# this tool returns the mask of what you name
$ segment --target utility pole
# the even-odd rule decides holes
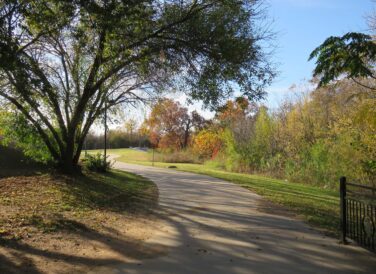
[[[87,135],[85,138],[85,158],[87,158]]]

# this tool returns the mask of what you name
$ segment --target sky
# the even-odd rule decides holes
[[[308,62],[308,58],[311,52],[327,38],[330,36],[341,36],[348,32],[368,32],[368,27],[366,21],[366,16],[376,8],[376,3],[371,0],[265,0],[268,8],[269,19],[272,23],[271,30],[276,33],[276,37],[273,43],[276,47],[272,58],[273,62],[277,64],[278,75],[271,86],[267,90],[268,94],[266,99],[262,103],[272,109],[277,108],[280,103],[292,92],[288,89],[294,84],[301,86],[311,78],[314,67],[314,61]],[[141,108],[136,116],[134,109],[130,109],[125,113],[125,117],[134,116],[140,122],[149,113],[147,109]],[[205,118],[212,118],[214,113],[203,109],[200,103],[188,106],[190,111],[195,110],[199,111]],[[185,104],[185,95],[179,97],[175,94],[170,97]]]
[[[267,0],[269,4],[269,14],[273,21],[273,30],[277,32],[275,53],[273,59],[278,65],[279,74],[272,85],[268,88],[268,96],[265,104],[272,108],[277,107],[286,95],[290,86],[294,84],[299,84],[311,78],[314,67],[314,61],[308,62],[308,58],[311,52],[327,38],[330,36],[341,36],[348,32],[367,32],[368,28],[365,16],[374,10],[376,3],[371,0]]]

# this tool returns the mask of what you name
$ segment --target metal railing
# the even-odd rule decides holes
[[[341,242],[346,243],[346,238],[352,239],[362,246],[376,253],[376,221],[376,188],[347,182],[345,177],[340,178],[340,201],[341,235]]]

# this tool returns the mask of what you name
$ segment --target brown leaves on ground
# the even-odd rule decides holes
[[[164,252],[163,246],[145,246],[144,241],[149,238],[159,225],[156,218],[151,213],[157,205],[158,194],[155,185],[148,181],[130,174],[117,172],[106,175],[89,174],[85,177],[75,179],[67,177],[49,174],[27,177],[23,176],[0,179],[0,273],[60,273],[85,272],[97,266],[125,262],[139,259],[145,257],[152,257]]]

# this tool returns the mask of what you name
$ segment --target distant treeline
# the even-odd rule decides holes
[[[141,147],[150,147],[150,143],[147,137],[142,135],[137,132],[133,133],[129,133],[121,130],[109,130],[107,134],[107,148],[112,149],[118,148]],[[84,148],[89,150],[94,149],[104,149],[104,134],[99,134],[89,133],[85,140]]]
[[[365,184],[376,184],[376,99],[373,91],[346,79],[329,86],[316,89],[308,93],[295,90],[296,98],[282,103],[278,109],[272,110],[241,97],[233,101],[229,101],[216,111],[214,118],[191,128],[187,147],[180,146],[187,125],[191,119],[186,110],[182,109],[179,103],[161,102],[157,104],[144,124],[152,142],[164,153],[166,162],[197,162],[204,163],[231,171],[266,174],[291,181],[312,184],[332,188],[337,187],[339,176],[345,176]]]

